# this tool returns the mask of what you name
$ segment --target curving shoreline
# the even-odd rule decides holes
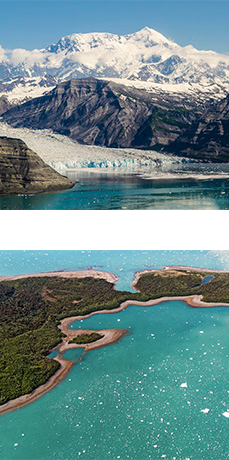
[[[118,341],[123,337],[129,333],[124,329],[113,329],[99,330],[95,332],[101,333],[103,337],[97,341],[89,344],[73,344],[67,343],[72,339],[83,333],[91,333],[96,331],[86,329],[74,330],[69,329],[68,326],[73,322],[88,318],[97,314],[108,314],[117,313],[127,308],[131,305],[144,306],[142,307],[152,306],[167,301],[174,301],[178,300],[186,302],[190,307],[199,308],[204,308],[224,306],[229,306],[229,303],[202,302],[203,295],[192,295],[186,296],[163,297],[146,301],[127,300],[121,303],[118,308],[111,310],[102,310],[93,312],[87,315],[82,315],[64,318],[60,323],[59,328],[65,335],[60,344],[54,349],[59,349],[59,355],[54,359],[60,363],[60,367],[50,379],[43,385],[37,388],[31,393],[9,401],[0,407],[0,415],[20,408],[34,401],[52,389],[66,378],[74,364],[70,361],[66,360],[62,356],[67,350],[77,348],[84,348],[83,354],[91,350],[100,348],[104,346],[110,345]],[[57,276],[65,278],[83,278],[89,276],[96,278],[103,278],[115,285],[119,277],[110,272],[96,271],[91,269],[80,271],[65,271],[49,272],[27,275],[20,275],[0,277],[0,282],[31,277],[36,277]],[[200,269],[192,267],[172,266],[161,269],[152,269],[135,272],[133,283],[131,287],[136,290],[136,285],[141,275],[145,273],[164,271],[183,269],[193,271],[214,272],[227,273],[229,271],[208,269]]]

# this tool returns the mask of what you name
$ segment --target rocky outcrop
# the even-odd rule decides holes
[[[55,191],[69,188],[73,185],[68,178],[62,176],[42,161],[38,155],[27,147],[23,140],[4,137],[0,137],[0,195],[9,195],[35,193],[39,193],[49,191]]]
[[[3,120],[15,127],[25,127],[35,129],[45,129],[49,128],[56,132],[66,135],[81,143],[112,147],[160,148],[175,140],[197,117],[199,109],[194,102],[181,100],[175,96],[159,97],[154,94],[144,90],[140,90],[111,82],[90,78],[74,79],[57,85],[53,90],[46,95],[32,100],[11,109],[3,114]]]
[[[206,159],[221,162],[229,162],[229,95],[224,99],[216,104],[211,105],[200,119],[192,124],[187,130],[172,143],[163,149],[163,151],[183,156],[191,157],[199,159]]]
[[[3,96],[1,97],[0,98],[0,115],[4,113],[5,112],[10,109],[11,105],[7,99],[7,98]]]

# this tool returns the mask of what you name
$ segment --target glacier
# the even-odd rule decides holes
[[[42,159],[46,163],[62,174],[68,175],[72,171],[97,172],[101,172],[123,174],[135,174],[147,179],[183,179],[187,178],[203,179],[224,178],[229,177],[229,165],[225,164],[215,164],[203,162],[196,160],[164,154],[149,150],[144,150],[129,148],[110,148],[88,145],[82,145],[61,134],[57,134],[50,130],[34,130],[26,128],[13,128],[7,124],[2,122],[0,117],[0,136],[4,136],[22,139],[26,143],[28,147],[35,151]]]

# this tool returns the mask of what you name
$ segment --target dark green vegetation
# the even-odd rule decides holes
[[[81,334],[79,335],[71,341],[68,343],[84,344],[91,343],[96,341],[104,337],[102,334],[96,333],[91,333],[89,334]]]
[[[45,358],[49,351],[61,341],[61,333],[57,326],[61,319],[68,316],[84,315],[93,311],[104,309],[112,309],[118,307],[120,303],[130,297],[130,293],[114,291],[112,284],[102,279],[87,278],[81,279],[69,279],[45,277],[29,278],[0,283],[0,315],[1,319],[0,332],[0,404],[30,392],[47,381],[59,367],[59,363],[53,359]]]
[[[152,299],[168,296],[180,296],[199,295],[203,295],[203,301],[210,302],[222,302],[229,303],[229,273],[210,273],[214,277],[209,283],[201,285],[203,278],[210,274],[205,272],[196,272],[185,270],[169,270],[165,272],[154,272],[141,275],[136,287],[139,291],[144,292],[145,296]]]
[[[59,362],[46,357],[49,353],[61,340],[62,334],[57,326],[62,318],[70,316],[85,315],[91,312],[106,309],[110,310],[116,308],[125,300],[138,300],[142,301],[167,296],[186,296],[194,294],[202,294],[204,301],[229,303],[229,273],[213,273],[214,278],[207,284],[201,285],[202,280],[208,273],[183,270],[170,270],[143,274],[135,287],[142,292],[136,293],[117,291],[113,289],[113,285],[102,279],[87,278],[81,279],[76,279],[53,277],[42,277],[28,278],[0,283],[0,315],[1,319],[0,332],[0,404],[30,392],[47,381],[59,367]]]

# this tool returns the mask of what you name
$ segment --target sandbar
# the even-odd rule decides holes
[[[95,270],[91,268],[92,269],[77,271],[67,271],[63,270],[46,272],[42,272],[34,274],[25,274],[9,276],[0,276],[0,282],[5,281],[10,281],[27,278],[42,277],[50,277],[73,278],[79,278],[92,277],[96,279],[99,278],[105,279],[107,281],[114,284],[119,280],[119,277],[112,273],[111,272]]]

